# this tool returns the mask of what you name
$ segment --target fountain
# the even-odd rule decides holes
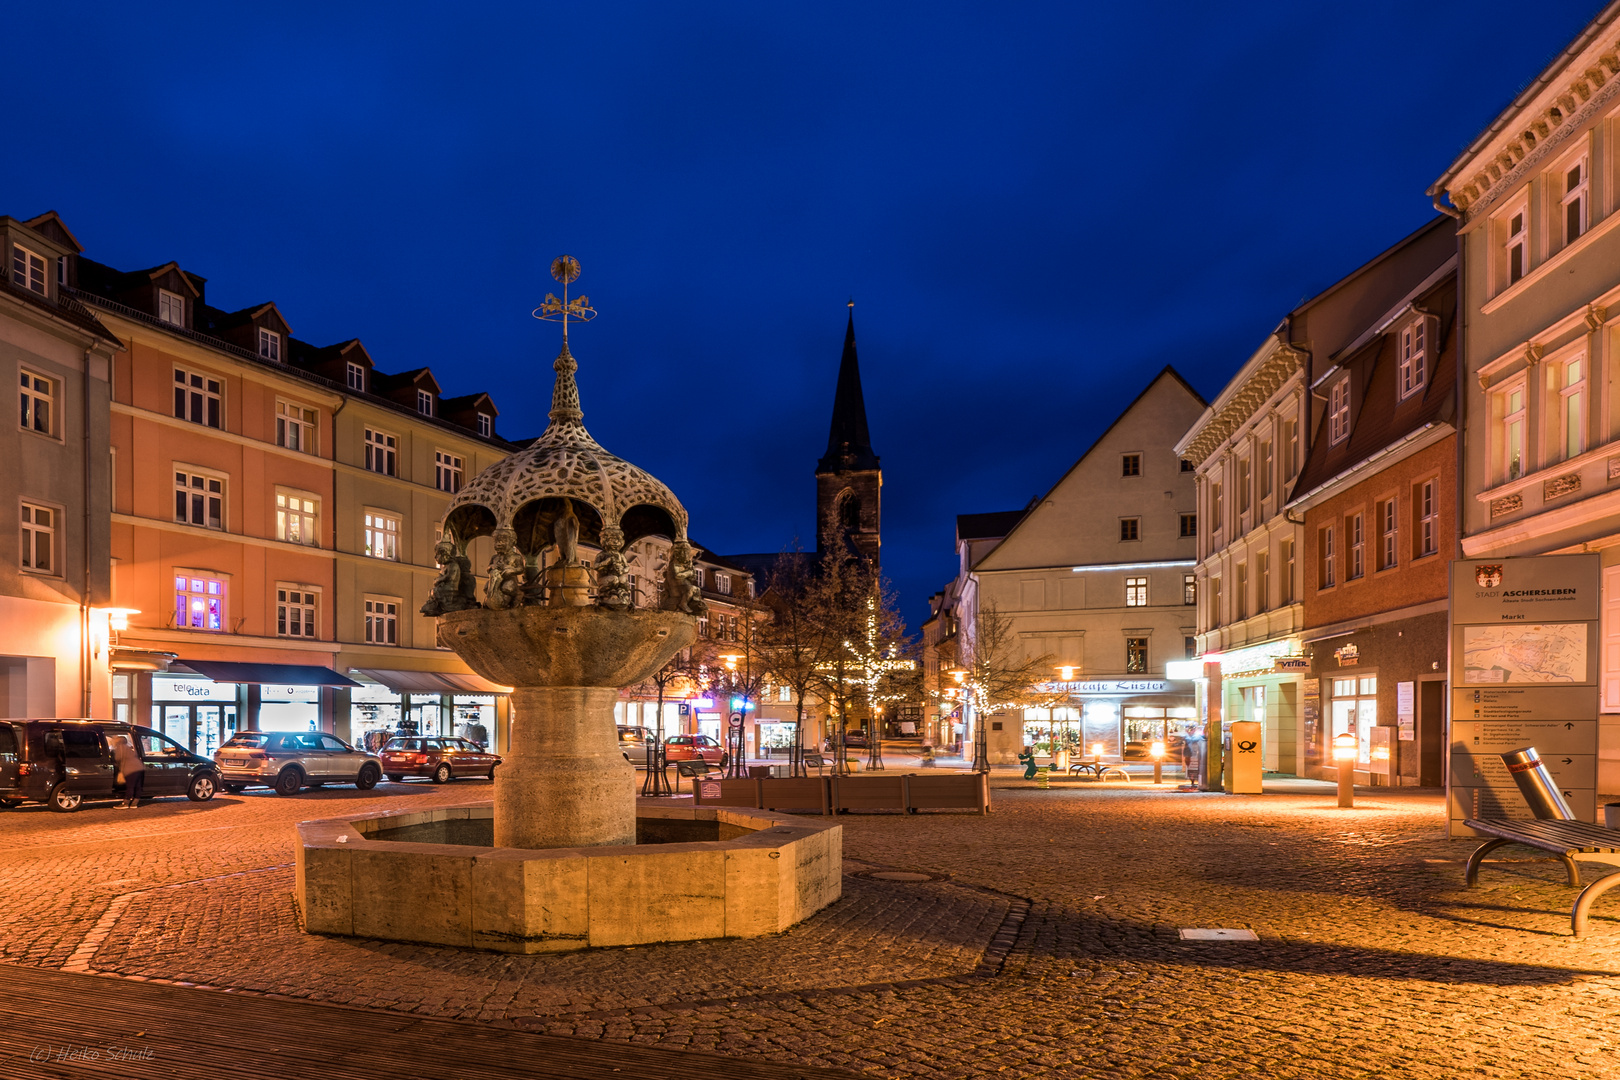
[[[435,555],[441,571],[422,613],[438,617],[438,641],[492,682],[513,687],[511,733],[495,782],[493,806],[443,808],[417,813],[376,814],[301,824],[296,893],[307,931],[527,952],[776,932],[819,910],[840,896],[841,829],[759,811],[688,809],[647,800],[638,811],[634,768],[619,749],[613,708],[621,688],[641,682],[695,640],[704,604],[695,577],[685,509],[662,482],[604,449],[585,431],[567,325],[595,316],[586,297],[567,298],[580,266],[566,255],[551,266],[565,296],[547,296],[535,317],[564,325],[547,430],[534,444],[485,469],[452,499]],[[671,553],[659,609],[636,608],[624,552],[627,545],[651,535],[671,538]],[[466,549],[473,538],[494,538],[482,600]],[[580,558],[581,542],[600,552],[589,564]]]

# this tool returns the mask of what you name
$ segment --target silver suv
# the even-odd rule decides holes
[[[280,732],[249,731],[237,733],[214,754],[225,791],[236,793],[249,786],[267,786],[284,796],[294,795],[304,786],[319,787],[327,783],[352,783],[361,790],[374,789],[383,774],[377,757],[354,748],[332,735],[318,732]]]

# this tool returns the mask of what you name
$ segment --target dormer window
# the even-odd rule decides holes
[[[43,257],[19,245],[13,245],[13,280],[18,286],[41,295],[46,295],[46,263]]]
[[[351,362],[346,364],[346,373],[347,385],[349,389],[359,392],[365,392],[365,369],[363,365]]]
[[[1426,382],[1429,340],[1428,318],[1419,318],[1400,332],[1398,385],[1400,398],[1404,399],[1422,390]]]
[[[701,567],[695,567],[693,572],[694,574],[694,584],[700,589],[704,587],[705,583],[705,570]]]
[[[433,414],[433,396],[431,392],[423,390],[418,390],[417,395],[417,407],[419,414],[431,417]]]
[[[731,595],[732,589],[732,583],[729,575],[719,574],[715,574],[715,582],[717,591],[723,595]]]
[[[492,436],[492,417],[488,414],[480,412],[476,415],[477,430],[478,434],[482,437],[488,438]]]
[[[1329,442],[1334,445],[1342,441],[1349,435],[1350,401],[1350,390],[1348,376],[1338,380],[1330,390],[1328,412]]]
[[[162,322],[179,327],[185,327],[185,304],[183,296],[161,289],[158,292],[157,316]]]
[[[281,334],[267,329],[261,328],[259,332],[259,355],[263,358],[275,362],[280,362],[282,357],[282,349]]]

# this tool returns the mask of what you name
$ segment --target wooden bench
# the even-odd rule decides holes
[[[1471,854],[1466,865],[1466,885],[1476,885],[1481,863],[1488,853],[1508,844],[1520,844],[1552,853],[1563,863],[1571,887],[1581,885],[1577,859],[1620,866],[1620,832],[1584,822],[1555,820],[1465,820],[1466,826],[1491,838]],[[1596,899],[1610,889],[1620,885],[1620,871],[1600,877],[1588,884],[1577,897],[1571,912],[1572,934],[1578,938],[1585,935],[1589,911]]]
[[[677,795],[679,778],[683,777],[690,778],[692,783],[692,790],[695,797],[698,778],[722,771],[699,759],[676,762],[677,776]]]

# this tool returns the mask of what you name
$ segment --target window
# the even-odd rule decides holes
[[[174,415],[179,418],[214,428],[221,428],[221,380],[211,376],[176,368],[174,372],[175,379],[174,400]]]
[[[694,584],[700,589],[705,586],[705,570],[701,567],[694,567],[693,571],[694,579]]]
[[[1127,637],[1126,642],[1126,673],[1139,674],[1148,672],[1148,639],[1144,637]]]
[[[277,362],[281,361],[281,334],[261,327],[258,332],[258,351],[261,358]]]
[[[1248,597],[1249,575],[1247,562],[1239,562],[1235,568],[1234,613],[1234,621],[1240,621],[1248,617]]]
[[[423,390],[417,390],[417,407],[419,414],[430,417],[434,415],[433,408],[433,396],[430,392]]]
[[[182,296],[159,288],[157,311],[159,320],[165,323],[182,328],[185,326],[185,302]]]
[[[68,256],[61,256],[56,260],[57,274],[57,281],[59,285],[68,285]]]
[[[1578,456],[1586,449],[1586,396],[1587,383],[1585,357],[1577,357],[1563,364],[1560,381],[1560,424],[1565,461]]]
[[[1330,444],[1335,444],[1344,440],[1349,434],[1350,400],[1350,389],[1348,376],[1338,380],[1330,389],[1328,411],[1329,437]]]
[[[1184,605],[1197,605],[1197,584],[1195,574],[1186,573],[1183,579],[1183,598]]]
[[[370,557],[398,562],[399,556],[399,538],[402,519],[398,515],[373,511],[367,511],[364,516],[365,540],[365,554]]]
[[[1237,507],[1239,515],[1245,515],[1249,512],[1251,504],[1251,465],[1248,458],[1240,458],[1237,463]]]
[[[1510,286],[1522,279],[1528,271],[1529,252],[1528,247],[1528,203],[1522,203],[1505,213],[1496,229],[1501,237],[1501,263],[1497,273],[1498,289]]]
[[[276,508],[276,539],[286,542],[319,547],[318,518],[318,503],[316,499],[307,495],[291,492],[278,491],[275,496]]]
[[[1184,459],[1180,459],[1180,471],[1185,473],[1194,471],[1194,463],[1189,459],[1182,458]]]
[[[1284,482],[1292,481],[1297,473],[1298,463],[1298,426],[1296,420],[1285,420],[1282,424],[1282,434],[1280,442],[1281,464]]]
[[[1255,610],[1257,614],[1267,611],[1269,607],[1270,592],[1269,573],[1269,552],[1261,551],[1254,554],[1255,570]]]
[[[276,404],[276,445],[306,453],[316,453],[315,435],[317,418],[317,410],[279,399]]]
[[[1180,536],[1184,538],[1197,536],[1197,518],[1196,514],[1180,514]]]
[[[1273,457],[1272,442],[1268,439],[1258,442],[1256,454],[1256,467],[1257,479],[1259,487],[1258,498],[1263,501],[1271,496],[1273,488]]]
[[[54,548],[56,512],[52,509],[24,502],[21,507],[21,569],[47,574],[55,572]]]
[[[1280,541],[1279,549],[1280,559],[1282,566],[1282,578],[1280,584],[1280,603],[1285,604],[1292,604],[1295,599],[1294,589],[1295,573],[1295,565],[1294,542],[1291,538]]]
[[[1210,498],[1211,511],[1210,515],[1212,532],[1220,532],[1223,527],[1224,519],[1224,508],[1223,485],[1219,483],[1212,483],[1210,489],[1211,493]]]
[[[1197,654],[1196,638],[1192,636],[1184,636],[1184,659],[1190,660],[1195,658]]]
[[[1399,340],[1398,388],[1400,398],[1404,399],[1421,390],[1426,382],[1428,338],[1428,318],[1420,318],[1401,330]]]
[[[1140,540],[1140,518],[1120,518],[1120,540],[1123,542]]]
[[[1509,481],[1519,478],[1525,471],[1526,386],[1522,383],[1499,394],[1502,411],[1502,466],[1503,479]]]
[[[176,602],[176,627],[217,631],[224,630],[225,607],[227,596],[226,582],[218,578],[177,573],[175,580]]]
[[[729,575],[716,573],[715,578],[715,586],[718,592],[724,595],[730,595],[732,591],[732,581]]]
[[[493,427],[492,417],[488,414],[480,412],[476,414],[476,424],[478,434],[482,437],[488,438],[492,437]]]
[[[46,278],[45,261],[43,257],[19,245],[13,245],[13,279],[18,286],[41,295],[46,295]]]
[[[1334,529],[1330,526],[1319,531],[1319,589],[1331,588],[1335,583],[1334,546]]]
[[[704,614],[698,618],[698,631],[700,636],[704,638],[708,638],[710,634],[709,619],[708,615]]]
[[[1415,517],[1414,540],[1414,557],[1419,558],[1438,553],[1439,506],[1438,501],[1438,480],[1427,480],[1414,488],[1414,509]]]
[[[1222,622],[1222,580],[1220,576],[1210,578],[1210,617],[1209,624],[1211,628],[1220,626]]]
[[[1357,745],[1357,764],[1364,767],[1371,763],[1371,730],[1376,726],[1377,708],[1377,676],[1331,678],[1332,696],[1329,703],[1331,728],[1328,738],[1347,733],[1355,737]]]
[[[1398,513],[1397,500],[1392,498],[1377,504],[1376,515],[1379,533],[1379,544],[1377,569],[1384,570],[1394,568],[1397,564],[1397,529]]]
[[[277,636],[311,639],[316,638],[316,623],[315,614],[316,594],[306,590],[277,587]]]
[[[365,469],[390,476],[397,475],[396,470],[397,439],[393,436],[367,428],[365,432]]]
[[[23,369],[20,374],[20,423],[23,428],[49,435],[53,433],[55,384],[53,380]]]
[[[792,688],[786,685],[782,685],[777,688],[778,691],[777,700],[782,703],[791,703],[793,699],[792,696]]]
[[[1141,455],[1136,453],[1122,455],[1122,475],[1126,477],[1141,476]]]
[[[1294,604],[1294,542],[1289,538],[1277,545],[1277,554],[1283,564],[1283,580],[1281,580],[1281,596],[1277,598],[1284,604]]]
[[[399,601],[391,599],[369,599],[364,600],[365,624],[365,639],[368,644],[394,646],[398,645],[398,621]]]
[[[1560,201],[1564,246],[1572,243],[1587,231],[1588,219],[1589,172],[1587,160],[1584,156],[1563,167],[1562,172]]]
[[[453,494],[459,492],[462,485],[463,471],[463,458],[440,450],[435,452],[435,482],[438,490]]]
[[[1348,544],[1348,556],[1347,579],[1358,579],[1364,575],[1364,523],[1362,514],[1358,513],[1346,517],[1346,532]]]
[[[364,392],[366,388],[365,369],[363,365],[349,361],[346,365],[346,381],[349,389],[359,392]]]
[[[213,529],[224,530],[223,511],[224,483],[222,479],[176,470],[175,475],[175,521]]]
[[[1139,577],[1127,577],[1125,585],[1125,602],[1127,607],[1142,607],[1148,605],[1148,577],[1143,576]]]

